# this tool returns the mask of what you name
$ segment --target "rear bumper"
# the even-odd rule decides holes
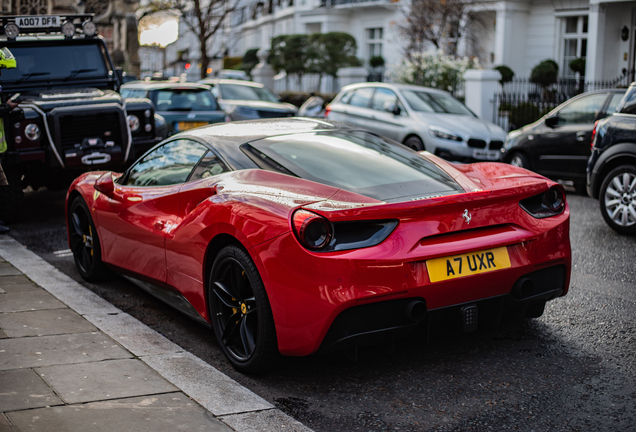
[[[369,345],[387,342],[389,343],[407,336],[421,324],[438,320],[442,316],[454,315],[454,322],[460,323],[460,308],[466,304],[455,305],[431,310],[422,309],[414,314],[412,304],[426,305],[424,298],[407,298],[397,300],[391,300],[352,307],[341,312],[334,320],[320,346],[318,352],[346,351]],[[479,325],[498,325],[504,315],[515,315],[523,317],[528,313],[532,314],[537,307],[541,312],[546,302],[564,294],[566,280],[566,267],[561,264],[526,274],[517,280],[509,293],[502,295],[469,303],[477,307]]]
[[[407,302],[413,299],[422,299],[428,312],[500,297],[509,297],[507,309],[513,309],[521,305],[550,300],[567,293],[570,278],[571,254],[569,239],[569,212],[558,217],[534,221],[536,229],[548,224],[549,228],[536,235],[522,229],[528,236],[520,239],[518,233],[503,231],[496,235],[470,236],[461,239],[453,238],[445,243],[442,238],[433,238],[433,243],[420,242],[415,248],[406,245],[407,225],[400,227],[384,243],[372,248],[336,253],[312,254],[301,248],[291,233],[250,249],[267,290],[275,321],[280,352],[286,355],[307,355],[320,350],[331,350],[352,341],[351,336],[358,334],[364,339],[372,339],[385,333],[412,329],[418,323],[405,321],[400,307],[389,313],[401,317],[389,319],[386,324],[379,325],[378,315],[385,312],[372,313],[371,327],[354,331],[350,326],[342,325],[337,317],[354,313],[347,310],[364,306],[374,311],[374,304],[393,305],[392,301]],[[462,252],[485,250],[497,246],[506,246],[512,267],[504,269],[431,283],[425,260]],[[531,278],[534,288],[515,288],[523,278]]]

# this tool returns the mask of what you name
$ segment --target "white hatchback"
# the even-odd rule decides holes
[[[480,119],[461,102],[445,92],[430,88],[410,85],[377,83],[358,83],[344,87],[327,108],[327,116],[330,120],[341,121],[356,125],[404,144],[418,151],[425,150],[450,160],[467,161],[501,161],[501,150],[506,138],[506,132],[497,125]]]

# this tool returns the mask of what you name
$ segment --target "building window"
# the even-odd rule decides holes
[[[45,15],[49,13],[50,7],[48,0],[18,0],[18,10],[20,15]]]
[[[367,36],[368,58],[376,56],[382,56],[382,48],[383,32],[383,28],[368,28],[367,31]]]
[[[587,50],[588,16],[572,16],[564,18],[563,35],[562,33],[563,43],[563,52],[562,56],[563,60],[561,66],[561,76],[575,78],[575,73],[570,69],[569,65],[571,61],[577,58],[586,58]]]

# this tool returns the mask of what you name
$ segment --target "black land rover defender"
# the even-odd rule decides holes
[[[103,38],[97,35],[91,15],[67,15],[63,16],[0,16],[0,47],[7,47],[16,59],[16,69],[3,69],[0,79],[2,101],[12,98],[20,104],[3,123],[9,149],[0,155],[2,165],[10,185],[0,188],[0,220],[15,221],[19,215],[23,188],[29,185],[35,188],[46,186],[52,189],[63,188],[82,171],[109,169],[121,169],[139,153],[157,143],[153,103],[146,99],[125,100],[118,94],[122,73],[114,68]]]
[[[616,113],[596,123],[592,133],[592,152],[588,161],[587,172],[587,191],[590,196],[599,199],[600,209],[603,217],[608,225],[617,232],[625,234],[636,234],[636,83],[632,83],[619,104]]]

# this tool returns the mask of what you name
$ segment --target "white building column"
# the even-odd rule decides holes
[[[588,37],[586,63],[586,71],[585,75],[586,81],[593,81],[603,78],[604,59],[603,40],[606,29],[606,22],[605,5],[591,2],[589,10],[588,25]]]
[[[499,89],[499,82],[501,79],[501,74],[495,70],[482,70],[472,69],[465,72],[464,76],[465,82],[465,105],[469,108],[480,118],[487,121],[492,122],[497,108],[496,103],[495,95]]]
[[[496,4],[495,46],[495,65],[505,65],[511,68],[517,74],[523,74],[525,66],[525,39],[529,10],[527,5],[518,3],[507,2],[503,1]]]
[[[269,55],[269,49],[259,49],[257,53],[257,57],[259,58],[259,63],[252,69],[251,74],[253,81],[263,84],[266,87],[271,90],[274,90],[274,81],[275,71],[271,65],[267,63],[267,59]]]

